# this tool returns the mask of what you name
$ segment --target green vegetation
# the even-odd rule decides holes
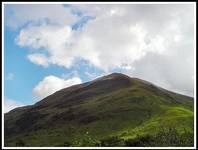
[[[192,147],[193,145],[194,136],[193,133],[187,132],[184,129],[185,133],[182,133],[182,134],[177,131],[176,128],[163,128],[155,134],[154,135],[150,135],[138,136],[135,138],[126,140],[125,143],[126,146],[130,146],[137,147],[135,146],[146,147],[164,147],[168,146],[177,147],[182,147],[187,146]]]
[[[16,141],[16,147],[19,147],[17,146],[21,147],[25,146],[25,145],[24,141],[23,141],[19,139],[19,140]]]
[[[80,85],[73,86],[59,91],[51,95],[34,105],[18,108],[10,112],[5,114],[5,146],[52,146],[60,147],[82,146],[80,147],[89,146],[162,146],[193,146],[194,121],[193,104],[193,98],[177,94],[157,87],[145,81],[118,74],[114,74]]]

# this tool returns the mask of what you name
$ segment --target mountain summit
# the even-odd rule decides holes
[[[127,143],[126,140],[137,138],[139,135],[144,136],[151,136],[158,132],[163,127],[167,128],[174,127],[178,132],[184,129],[193,134],[193,98],[175,93],[156,86],[149,82],[139,79],[130,77],[120,73],[114,73],[109,75],[101,77],[89,82],[72,86],[58,91],[33,105],[17,108],[5,114],[5,146],[88,146],[95,146],[102,143],[104,147],[106,141],[107,142],[106,146],[119,146],[123,144],[116,138],[118,137]],[[113,139],[114,145],[112,143],[112,137],[117,137]],[[132,143],[128,142],[129,146]],[[108,143],[110,139],[110,144]]]

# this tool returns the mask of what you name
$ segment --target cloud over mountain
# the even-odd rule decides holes
[[[71,5],[65,8],[63,5],[45,6],[46,8],[49,7],[49,14],[45,13],[45,8],[41,11],[41,6],[31,8],[38,10],[35,15],[31,14],[21,15],[29,8],[18,10],[12,18],[18,20],[18,26],[22,24],[26,21],[33,21],[21,29],[16,39],[18,45],[32,49],[27,57],[31,62],[48,68],[51,64],[75,70],[75,63],[81,60],[85,60],[88,64],[93,66],[98,69],[110,72],[116,69],[120,69],[124,72],[132,76],[137,76],[146,79],[150,81],[159,83],[163,87],[182,92],[189,95],[193,95],[193,81],[192,77],[194,73],[194,35],[194,24],[193,20],[194,14],[194,5],[190,4],[155,4],[147,5],[143,4],[121,5],[99,5]],[[76,29],[72,26],[80,20],[85,16],[92,16],[93,18],[84,24],[81,28]],[[71,10],[75,10],[80,13],[77,15]],[[52,13],[54,9],[56,13]],[[44,15],[39,16],[40,13]]]
[[[38,101],[61,89],[64,88],[77,84],[80,84],[82,82],[80,78],[76,77],[71,78],[69,79],[65,79],[57,77],[57,76],[56,76],[51,75],[47,76],[35,86],[33,90],[33,94],[35,98],[36,101]]]
[[[20,107],[26,105],[24,104],[23,104],[12,99],[4,98],[4,113],[6,113],[15,108]]]

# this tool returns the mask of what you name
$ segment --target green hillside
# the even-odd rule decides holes
[[[5,146],[92,146],[193,146],[193,132],[194,123],[193,98],[168,91],[146,81],[135,78],[131,78],[125,75],[117,73],[111,74],[86,83],[69,87],[56,92],[33,105],[17,108],[5,114]]]

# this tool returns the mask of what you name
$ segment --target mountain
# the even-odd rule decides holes
[[[114,73],[109,75],[101,77],[90,82],[72,86],[58,91],[33,105],[21,107],[15,109],[9,112],[4,114],[4,134],[5,146],[92,146],[175,146],[174,143],[178,146],[193,146],[194,118],[193,110],[194,102],[192,97],[182,95],[166,90],[146,81],[136,78],[132,78],[123,74],[118,73]]]

